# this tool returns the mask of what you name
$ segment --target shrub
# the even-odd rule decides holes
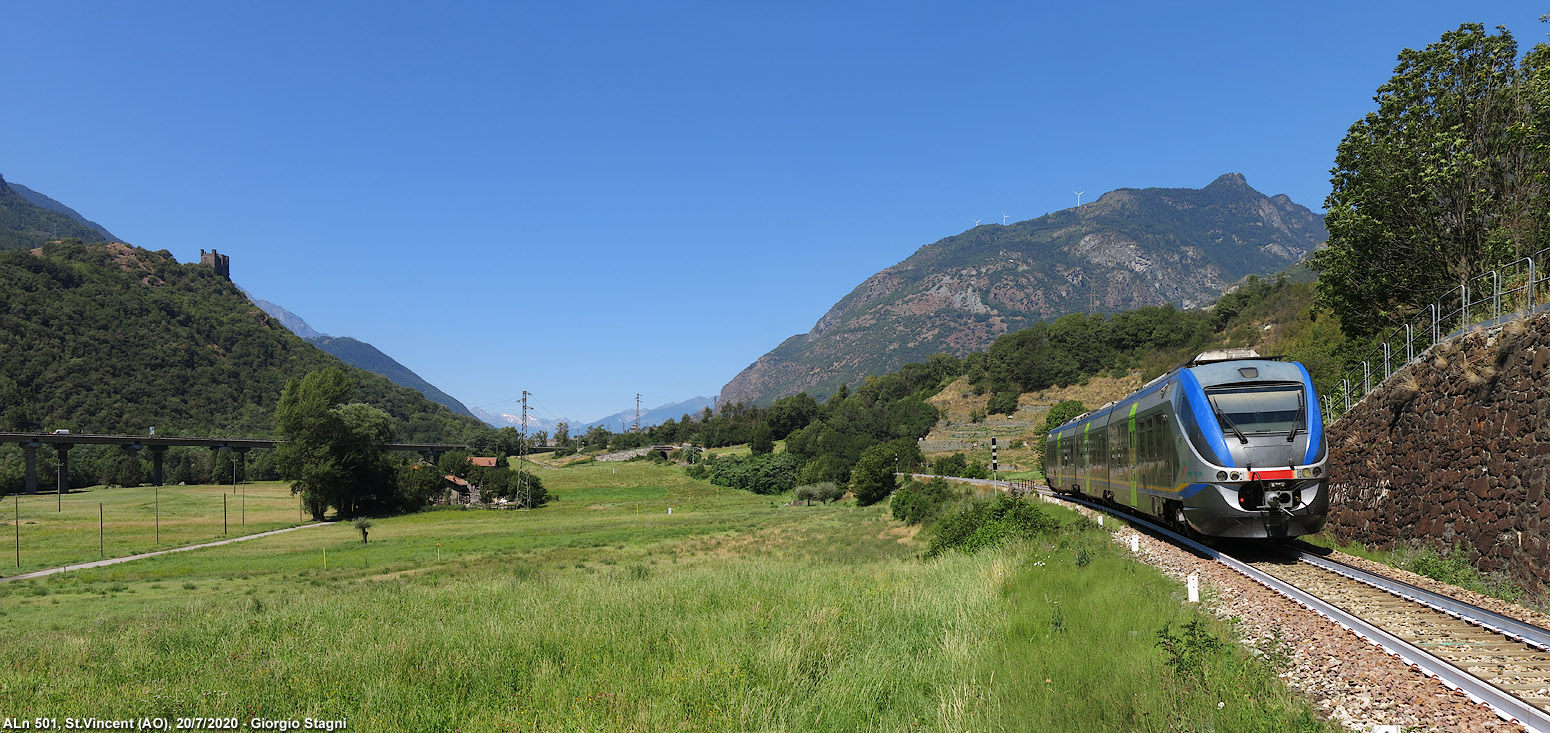
[[[1484,574],[1473,566],[1466,551],[1456,547],[1441,555],[1431,547],[1413,545],[1397,554],[1398,566],[1417,574],[1475,592],[1513,602],[1521,600],[1526,593],[1505,575],[1498,573]]]
[[[956,497],[945,481],[939,478],[923,483],[912,481],[906,483],[893,493],[890,503],[890,508],[893,517],[909,524],[923,524],[931,522],[941,515],[945,507]]]
[[[703,464],[711,482],[724,487],[747,490],[757,494],[778,494],[790,490],[796,485],[801,466],[795,457],[786,453],[779,454],[753,455],[744,457],[724,456]]]
[[[967,460],[966,455],[960,452],[937,458],[933,463],[932,472],[937,475],[946,476],[961,476],[963,471],[967,468]]]
[[[1166,624],[1158,633],[1157,646],[1161,647],[1168,656],[1168,663],[1177,677],[1202,679],[1210,659],[1226,647],[1225,643],[1215,637],[1200,617],[1196,616],[1182,627],[1177,635],[1171,633],[1171,624]]]
[[[821,482],[816,484],[810,484],[797,487],[794,494],[796,500],[805,501],[809,505],[815,500],[826,504],[838,500],[844,496],[845,489],[832,482]]]
[[[1002,494],[992,499],[973,501],[957,512],[947,517],[937,526],[927,550],[926,557],[935,557],[952,549],[971,553],[1015,539],[1026,539],[1055,530],[1058,524],[1034,504]]]
[[[986,412],[992,414],[1001,414],[1012,415],[1018,410],[1018,394],[1014,391],[995,392],[987,403]]]

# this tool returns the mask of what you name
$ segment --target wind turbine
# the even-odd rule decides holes
[[[980,219],[975,219],[974,222],[975,227],[979,226],[981,221],[983,221]]]
[[[1005,226],[1007,222],[1008,216],[1005,212],[1002,213],[1003,219],[1003,226]]]
[[[1080,199],[1082,195],[1085,191],[1073,191],[1077,198],[1077,206],[1080,207]]]

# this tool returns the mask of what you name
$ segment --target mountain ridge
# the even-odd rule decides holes
[[[986,348],[997,336],[1072,312],[1111,312],[1150,305],[1203,306],[1247,274],[1267,275],[1285,269],[1328,238],[1321,217],[1282,194],[1268,197],[1250,187],[1243,175],[1229,172],[1202,188],[1120,188],[1075,208],[1016,223],[982,225],[923,246],[902,261],[871,276],[833,305],[807,333],[791,336],[736,375],[721,391],[720,403],[765,404],[781,396],[806,391],[823,397],[843,384],[853,386],[868,374],[882,374],[941,351],[958,356]]]
[[[114,235],[96,222],[85,218],[75,210],[58,201],[18,183],[8,182],[9,186],[26,201],[40,208],[62,214],[83,225],[93,230],[105,241],[114,241],[123,242],[124,240]]]
[[[54,210],[35,204],[18,189],[26,190],[30,195],[53,201],[19,185],[13,187],[0,175],[0,250],[38,248],[51,241],[75,238],[88,242],[103,241],[105,229],[93,224],[84,223],[85,219],[57,202],[58,208],[70,211]]]

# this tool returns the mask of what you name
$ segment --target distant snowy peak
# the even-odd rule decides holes
[[[470,408],[474,416],[489,425],[496,428],[513,427],[519,429],[523,426],[520,414],[500,413],[494,413],[478,408]],[[560,422],[567,422],[572,425],[577,425],[576,421],[564,418],[552,419],[546,419],[530,414],[527,420],[529,433],[543,431],[552,434]]]
[[[600,426],[614,432],[628,429],[635,424],[635,408],[632,407],[592,421],[582,421],[566,418],[546,419],[530,414],[528,418],[528,432],[544,431],[552,435],[560,422],[566,422],[572,435]],[[662,424],[670,419],[678,419],[685,415],[698,418],[702,410],[712,405],[712,397],[695,397],[687,400],[665,404],[658,407],[642,410],[640,417],[640,427],[647,428]],[[475,417],[494,427],[500,428],[507,427],[521,428],[522,420],[519,414],[486,411],[478,408],[471,408]]]

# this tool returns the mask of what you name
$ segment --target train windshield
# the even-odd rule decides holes
[[[1306,431],[1306,414],[1302,385],[1293,383],[1276,384],[1238,384],[1207,388],[1206,393],[1216,412],[1221,428],[1225,431],[1238,431],[1244,434],[1288,433],[1293,430]]]

